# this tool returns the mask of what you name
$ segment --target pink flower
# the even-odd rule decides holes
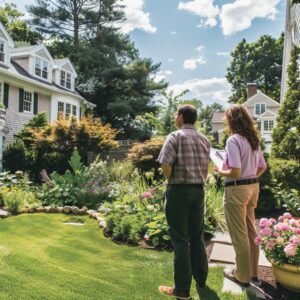
[[[270,222],[273,224],[276,224],[276,220],[274,218],[270,218],[269,221]]]
[[[283,216],[283,218],[290,219],[292,218],[292,215],[289,213],[284,213]]]
[[[296,245],[300,244],[300,240],[297,236],[293,235],[289,240],[289,242],[295,245]]]
[[[272,250],[274,247],[276,243],[276,241],[274,240],[270,240],[272,241],[268,241],[266,244],[266,249],[268,250]]]
[[[152,196],[151,192],[147,191],[143,193],[142,197],[145,198],[152,198]]]
[[[300,234],[300,228],[296,228],[298,229],[295,229],[295,233],[298,234]]]
[[[257,235],[254,241],[256,245],[259,245],[261,242],[261,238],[258,236]]]
[[[288,244],[284,249],[285,254],[288,256],[295,256],[297,249],[297,245],[292,244]]]
[[[290,225],[293,226],[297,227],[298,223],[295,219],[291,219],[289,222]]]
[[[281,216],[277,219],[280,221],[283,221],[284,220],[283,216]]]
[[[266,218],[262,218],[260,221],[259,226],[262,228],[269,227],[273,224]]]
[[[290,226],[289,225],[285,223],[281,223],[280,230],[282,231],[286,231],[290,230]]]
[[[275,231],[274,233],[273,231],[273,235],[275,238],[279,237],[279,233]]]
[[[272,234],[272,230],[270,228],[266,227],[267,228],[263,228],[260,232],[261,235],[266,236],[271,236]]]

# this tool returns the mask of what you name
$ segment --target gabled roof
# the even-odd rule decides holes
[[[212,121],[214,123],[223,123],[225,118],[225,112],[216,112],[213,114]]]
[[[14,46],[14,42],[8,33],[6,29],[2,23],[0,21],[0,29],[3,33],[8,42],[8,46],[9,46],[13,48]]]
[[[270,117],[277,118],[275,117],[279,116],[271,111],[268,111],[268,110],[262,114],[258,116],[257,115],[257,119],[266,118],[266,117]]]
[[[243,106],[254,106],[255,102],[259,103],[260,102],[267,102],[268,106],[279,107],[280,107],[280,104],[265,94],[259,90],[258,90],[256,94],[247,99],[247,101],[243,103]]]
[[[53,59],[50,53],[47,48],[44,44],[41,44],[37,45],[29,46],[17,48],[13,48],[11,52],[11,57],[28,56],[30,55],[33,56],[37,53],[36,52],[43,50],[45,52],[49,59],[51,64],[53,65],[55,64]]]
[[[54,59],[54,63],[55,63],[54,69],[57,68],[61,68],[66,64],[68,64],[69,65],[71,69],[73,74],[74,74],[76,78],[78,75],[74,67],[69,58],[64,58],[60,59]]]

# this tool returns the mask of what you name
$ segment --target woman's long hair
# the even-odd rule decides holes
[[[232,106],[225,111],[226,120],[228,124],[230,134],[239,134],[247,139],[253,151],[259,149],[260,141],[259,134],[255,125],[253,121],[246,108],[238,104]]]

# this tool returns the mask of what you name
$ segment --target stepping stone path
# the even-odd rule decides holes
[[[228,233],[217,232],[214,237],[211,241],[213,245],[212,251],[210,257],[210,265],[215,263],[220,264],[227,266],[232,266],[235,262],[235,253],[232,244],[231,239]],[[251,287],[246,289],[241,287],[241,286],[226,278],[224,278],[223,289],[222,287],[222,292],[230,292],[234,294],[242,294],[244,290],[256,296],[257,299],[268,299],[265,294],[260,288],[255,286],[256,285],[251,284]],[[271,265],[266,258],[263,252],[260,250],[259,266],[271,267]]]

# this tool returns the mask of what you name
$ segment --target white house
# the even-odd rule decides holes
[[[266,146],[266,151],[270,152],[272,140],[272,136],[271,136],[273,129],[276,125],[276,119],[278,115],[280,104],[272,99],[268,96],[259,90],[257,90],[257,85],[251,82],[248,86],[248,96],[247,101],[243,103],[243,106],[247,108],[251,116],[255,121],[261,134],[264,139]],[[217,112],[213,115],[212,122],[212,134],[215,136],[218,143],[221,142],[224,130],[224,126],[225,112]]]
[[[42,44],[28,47],[15,48],[13,41],[0,21],[0,103],[4,104],[5,110],[1,109],[0,118],[0,159],[2,155],[3,145],[12,141],[14,135],[20,131],[24,124],[28,122],[33,116],[39,112],[46,112],[50,123],[61,117],[68,119],[72,116],[76,116],[78,120],[86,108],[96,106],[82,97],[75,89],[75,85],[77,74],[72,64],[68,58],[56,60],[52,58],[46,46]]]

